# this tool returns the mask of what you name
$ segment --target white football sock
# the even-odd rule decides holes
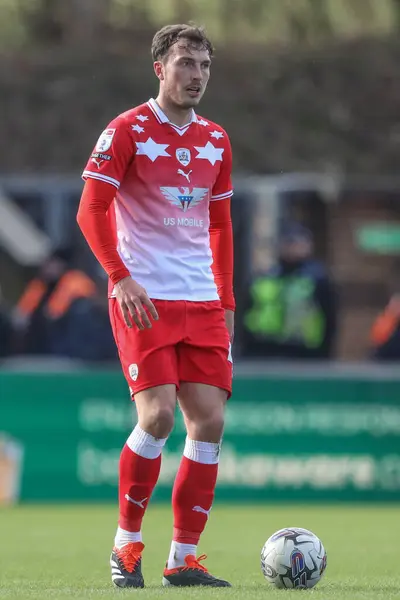
[[[123,529],[118,526],[114,542],[115,547],[119,549],[129,543],[142,542],[142,536],[141,531],[137,532],[130,532]]]
[[[156,439],[150,434],[146,432],[137,424],[125,443],[135,454],[148,459],[155,459],[159,457],[167,440],[167,438]]]
[[[221,447],[221,443],[216,443],[197,441],[190,439],[187,435],[183,453],[185,457],[193,461],[204,464],[217,464],[219,461],[219,456]]]
[[[187,555],[192,555],[196,556],[197,547],[196,545],[180,543],[172,540],[170,552],[168,560],[168,569],[176,568],[178,567],[185,566],[185,560],[184,560]]]

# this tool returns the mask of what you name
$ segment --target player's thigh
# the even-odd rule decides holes
[[[165,301],[153,301],[159,314],[159,320],[154,322],[151,329],[138,330],[134,323],[132,328],[128,328],[125,323],[117,300],[110,299],[110,320],[123,371],[132,395],[136,397],[139,393],[151,388],[168,385],[172,385],[176,388],[179,384],[178,357],[176,348],[178,331],[171,328],[171,311]]]
[[[228,392],[221,388],[211,385],[201,383],[185,382],[181,382],[180,388],[178,394],[179,404],[183,414],[185,425],[189,435],[193,439],[199,439],[197,434],[200,432],[206,435],[210,435],[218,440],[221,436],[223,430],[225,405],[228,397]]]
[[[232,366],[231,347],[229,335],[225,322],[224,312],[219,302],[188,303],[187,318],[187,336],[184,343],[180,344],[178,348],[178,368],[180,387],[186,382],[211,386],[225,391],[229,398],[232,390]]]

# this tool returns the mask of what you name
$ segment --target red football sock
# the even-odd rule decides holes
[[[175,481],[172,496],[172,502],[174,517],[174,523],[173,540],[180,543],[197,545],[201,534],[205,528],[213,502],[218,470],[219,444],[214,443],[202,442],[187,439],[183,457]]]
[[[136,426],[121,452],[119,470],[119,505],[120,509],[119,520],[119,527],[126,531],[139,532],[144,514],[150,498],[159,476],[161,464],[161,452],[166,440],[156,439]]]

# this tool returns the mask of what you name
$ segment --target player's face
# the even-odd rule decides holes
[[[160,66],[161,70],[160,74],[161,90],[168,100],[177,106],[186,109],[194,107],[199,103],[205,91],[210,75],[210,69],[211,61],[208,51],[203,49],[199,49],[192,45],[178,42],[170,50],[165,60]]]

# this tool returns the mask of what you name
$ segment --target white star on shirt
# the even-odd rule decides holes
[[[133,125],[131,125],[132,130],[137,131],[135,132],[141,133],[145,131],[145,129],[139,125],[137,124]]]
[[[209,124],[208,122],[203,119],[199,119],[198,122],[198,124],[204,126],[208,126]]]
[[[166,148],[170,145],[168,144],[159,144],[154,141],[150,136],[146,142],[136,142],[137,150],[137,155],[146,155],[153,163],[158,157],[163,156],[170,157],[171,155],[166,152]]]
[[[211,142],[207,142],[207,144],[203,147],[199,147],[195,146],[195,148],[198,152],[198,154],[195,158],[208,160],[214,166],[216,161],[222,161],[222,155],[224,151],[224,148],[216,148]]]
[[[137,114],[136,119],[141,121],[142,122],[146,121],[148,120],[148,116],[142,115],[138,115]]]
[[[210,132],[210,136],[216,139],[218,139],[222,138],[224,134],[222,132],[215,130],[212,132]]]

